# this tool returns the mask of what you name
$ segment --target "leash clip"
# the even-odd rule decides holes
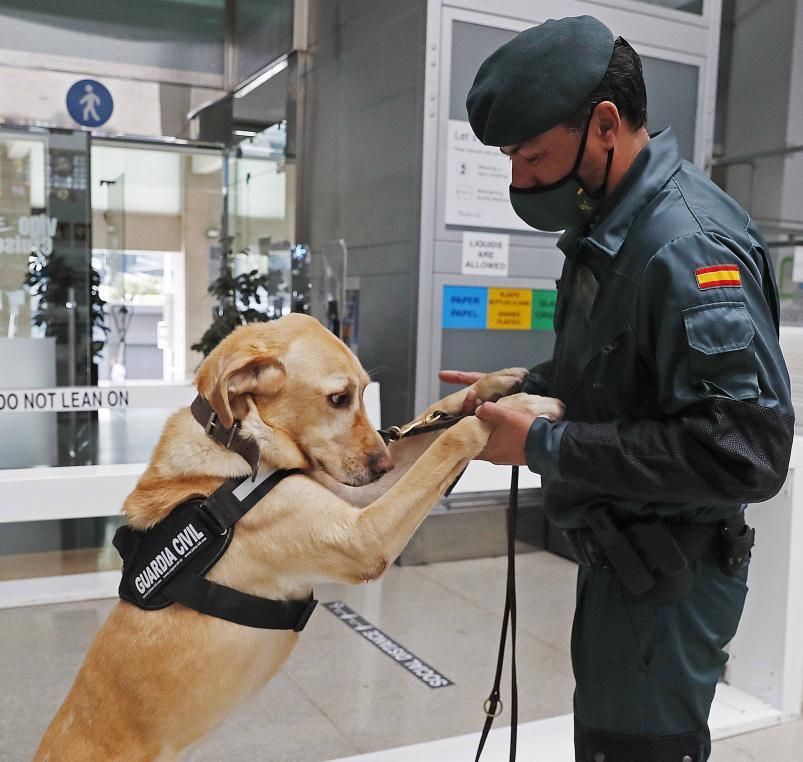
[[[420,420],[411,422],[403,426],[392,426],[386,429],[390,442],[396,442],[420,428],[424,428],[437,423],[449,415],[442,411],[435,411]]]
[[[495,718],[501,715],[503,711],[503,703],[500,697],[487,697],[483,703],[483,710],[488,717]]]

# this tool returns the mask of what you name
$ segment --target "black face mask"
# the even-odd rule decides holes
[[[578,175],[578,171],[583,157],[593,112],[593,108],[587,123],[573,168],[565,177],[556,182],[546,186],[535,186],[531,188],[516,188],[511,185],[509,189],[511,203],[516,214],[530,226],[539,230],[552,232],[585,225],[594,218],[602,204],[607,186],[609,172],[613,157],[613,149],[609,149],[604,179],[600,188],[593,192],[586,189]]]

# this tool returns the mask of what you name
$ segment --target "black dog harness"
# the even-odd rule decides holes
[[[274,600],[254,596],[214,582],[204,577],[230,546],[236,523],[283,479],[301,471],[297,469],[281,470],[261,475],[257,475],[258,449],[254,443],[239,436],[239,422],[230,429],[222,429],[207,401],[198,396],[191,407],[193,415],[215,441],[241,455],[252,468],[252,477],[229,479],[207,498],[192,498],[177,506],[159,523],[143,532],[123,525],[116,532],[113,543],[123,559],[123,571],[119,589],[119,597],[145,610],[156,610],[178,603],[205,614],[255,628],[302,631],[317,603],[311,595],[308,600]]]
[[[113,543],[123,558],[123,573],[118,592],[121,598],[145,610],[159,609],[178,603],[205,614],[250,627],[302,631],[317,603],[311,596],[308,600],[272,600],[244,593],[209,580],[205,576],[230,545],[236,522],[286,477],[300,472],[296,470],[284,470],[260,476],[255,480],[230,479],[207,498],[195,498],[178,505],[157,525],[143,532],[123,525],[116,532]]]

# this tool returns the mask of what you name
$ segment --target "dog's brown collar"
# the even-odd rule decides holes
[[[199,395],[192,402],[190,408],[192,414],[195,419],[204,429],[205,433],[218,443],[244,458],[251,468],[252,479],[256,478],[260,457],[259,447],[255,440],[243,437],[240,433],[241,423],[236,420],[231,428],[223,427],[217,415],[207,400]]]

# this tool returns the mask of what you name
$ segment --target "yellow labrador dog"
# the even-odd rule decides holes
[[[303,473],[287,477],[240,520],[230,546],[207,577],[249,594],[275,599],[306,599],[317,581],[360,583],[378,578],[403,549],[415,530],[467,463],[483,449],[491,427],[474,417],[465,418],[449,429],[404,440],[387,448],[366,417],[361,395],[370,379],[350,350],[312,318],[292,314],[278,321],[241,327],[224,340],[201,365],[196,378],[198,393],[208,401],[225,427],[241,420],[243,435],[257,442],[262,469],[303,469]],[[105,760],[171,760],[216,725],[239,703],[263,686],[282,666],[296,643],[297,632],[251,628],[202,614],[177,604],[150,612],[120,600],[99,631],[71,689],[40,744],[35,760],[62,762]],[[122,508],[129,526],[139,529],[151,527],[192,496],[212,494],[226,479],[250,474],[245,459],[209,438],[187,408],[169,418],[149,465]],[[488,375],[471,387],[481,399],[496,398],[513,390],[524,377],[522,368]],[[552,400],[514,393],[501,403],[559,417]],[[429,408],[459,414],[467,391],[460,390]]]

